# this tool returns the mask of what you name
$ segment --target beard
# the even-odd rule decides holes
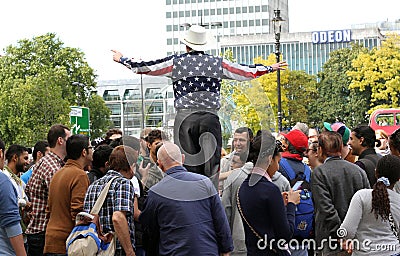
[[[16,165],[16,170],[18,173],[23,172],[27,171],[26,170],[26,166],[23,164],[18,162]]]

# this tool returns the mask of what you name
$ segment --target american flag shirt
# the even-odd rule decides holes
[[[41,232],[45,232],[48,221],[48,219],[46,216],[46,211],[49,189],[50,182],[54,174],[64,165],[64,161],[56,154],[52,152],[50,152],[38,161],[34,169],[26,187],[25,191],[29,198],[32,204],[32,216],[25,232],[27,234],[36,234]]]
[[[175,99],[174,104],[176,109],[220,109],[220,88],[222,79],[227,79],[241,81],[251,80],[265,74],[273,72],[272,66],[265,66],[260,64],[250,65],[242,65],[231,62],[221,57],[210,55],[200,51],[192,51],[179,55],[172,55],[165,58],[153,61],[141,62],[136,62],[131,59],[122,57],[119,62],[131,69],[134,73],[156,76],[166,76],[172,79]]]

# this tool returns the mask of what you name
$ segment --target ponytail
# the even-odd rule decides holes
[[[380,215],[383,220],[387,220],[389,219],[390,209],[390,202],[388,193],[387,188],[390,184],[388,179],[384,177],[382,177],[374,184],[372,194],[372,206],[371,213],[373,212],[377,220]]]

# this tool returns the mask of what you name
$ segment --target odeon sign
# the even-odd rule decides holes
[[[332,30],[328,31],[324,31],[312,32],[312,43],[317,44],[325,43],[342,42],[350,42],[351,40],[351,30]]]

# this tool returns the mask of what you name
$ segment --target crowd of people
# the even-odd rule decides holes
[[[400,255],[400,244],[398,234],[400,219],[399,203],[400,199],[400,129],[389,135],[362,124],[350,130],[344,123],[324,123],[323,130],[311,129],[304,123],[297,123],[290,131],[274,134],[266,130],[254,132],[245,126],[235,130],[230,152],[222,148],[221,128],[217,112],[220,106],[220,88],[222,79],[249,80],[287,67],[284,61],[269,66],[259,65],[239,65],[203,52],[211,41],[204,27],[193,25],[181,40],[186,46],[186,53],[148,62],[137,62],[113,50],[113,60],[140,74],[165,75],[173,80],[176,114],[173,143],[162,130],[146,128],[141,131],[140,138],[123,134],[119,129],[110,129],[103,138],[92,140],[86,135],[72,135],[69,127],[61,124],[53,125],[48,131],[47,140],[36,143],[33,150],[33,161],[29,164],[29,149],[21,145],[11,145],[6,149],[4,143],[0,141],[0,255],[45,255],[54,256],[67,255],[66,242],[76,223],[77,216],[98,210],[100,231],[104,233],[113,232],[117,239],[115,255],[296,255]],[[96,202],[108,183],[109,188],[102,206],[98,209]]]
[[[397,255],[400,251],[398,232],[400,217],[398,182],[400,175],[400,129],[389,136],[382,131],[374,131],[369,126],[361,125],[351,130],[342,123],[325,123],[323,131],[308,128],[307,124],[299,123],[292,130],[275,135],[263,129],[254,135],[251,129],[243,126],[235,130],[230,151],[220,159],[219,187],[215,186],[212,178],[189,171],[184,167],[185,156],[177,145],[168,140],[168,136],[158,129],[144,129],[139,138],[125,135],[118,129],[110,129],[105,137],[91,141],[87,135],[72,135],[68,126],[55,125],[50,128],[46,141],[37,142],[32,153],[33,161],[29,161],[29,148],[14,143],[7,148],[0,141],[1,189],[0,251],[2,255],[66,255],[66,240],[74,227],[76,216],[83,211],[89,213],[105,185],[112,179],[110,189],[98,215],[103,233],[115,232],[117,238],[116,255],[350,255]],[[297,220],[307,199],[312,200],[312,223]]]

